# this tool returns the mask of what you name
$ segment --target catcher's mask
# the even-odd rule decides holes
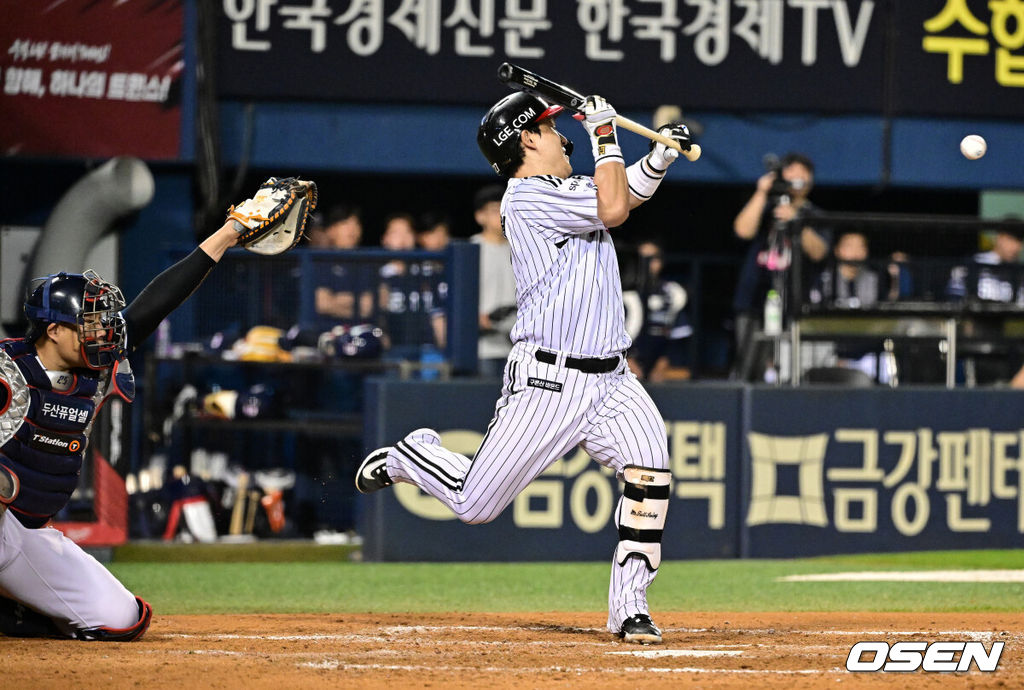
[[[503,98],[492,107],[483,118],[478,129],[477,142],[481,151],[496,173],[507,178],[513,175],[521,160],[519,145],[522,131],[530,128],[545,120],[557,117],[564,110],[563,106],[550,104],[537,97],[525,92],[516,92]],[[571,155],[573,148],[571,141],[560,134],[566,155]]]
[[[61,272],[34,279],[30,284],[24,310],[31,324],[26,337],[33,342],[42,335],[49,323],[61,323],[74,326],[77,330],[82,357],[90,369],[105,369],[125,356],[126,327],[121,311],[125,306],[123,295],[118,287],[104,280],[94,271],[90,269],[83,274]]]

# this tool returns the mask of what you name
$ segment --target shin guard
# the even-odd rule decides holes
[[[671,471],[666,470],[646,468],[628,464],[623,470],[625,485],[617,519],[619,539],[615,561],[621,565],[631,556],[642,558],[652,572],[658,569],[661,559],[661,544],[670,494]]]

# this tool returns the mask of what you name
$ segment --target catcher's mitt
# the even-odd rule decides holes
[[[235,222],[235,228],[239,235],[239,244],[247,250],[264,255],[279,254],[295,246],[302,237],[309,215],[317,206],[317,188],[314,182],[290,177],[280,179],[271,177],[260,188],[255,196],[228,210],[228,218]]]

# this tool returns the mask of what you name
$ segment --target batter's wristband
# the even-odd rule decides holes
[[[605,146],[603,149],[603,154],[599,154],[596,144],[594,148],[595,165],[595,169],[600,166],[609,163],[617,162],[624,165],[624,159],[622,155],[620,147],[616,145],[612,146]]]
[[[597,125],[591,130],[592,150],[595,162],[595,168],[607,163],[613,162],[624,163],[621,148],[617,143],[617,136],[614,120],[610,120]]]
[[[659,170],[650,165],[648,158],[644,157],[626,169],[627,180],[630,192],[635,198],[645,201],[651,198],[665,176],[665,170]]]

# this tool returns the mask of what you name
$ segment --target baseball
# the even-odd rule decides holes
[[[964,136],[960,144],[960,150],[965,157],[971,160],[975,160],[980,158],[986,154],[987,146],[985,139],[979,135],[975,134]]]

